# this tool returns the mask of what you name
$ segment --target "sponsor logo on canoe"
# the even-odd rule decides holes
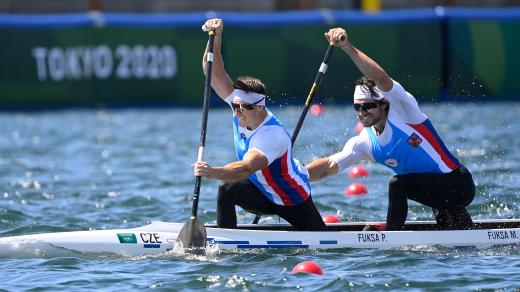
[[[143,248],[147,249],[145,248],[160,248],[160,244],[145,244],[144,243]]]
[[[419,146],[419,145],[422,141],[422,140],[416,133],[412,133],[414,134],[410,135],[407,141],[411,146],[415,148]]]
[[[386,235],[387,234],[376,232],[368,232],[366,233],[359,233],[357,234],[358,240],[358,242],[369,243],[383,242],[387,242]]]
[[[518,239],[518,238],[515,231],[513,230],[497,230],[495,231],[489,231],[487,232],[489,241],[490,240],[499,240],[514,239]]]
[[[131,233],[117,233],[117,237],[118,237],[120,243],[124,243],[135,244],[137,243],[137,239],[135,234]]]

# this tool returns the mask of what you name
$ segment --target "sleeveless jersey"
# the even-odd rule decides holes
[[[391,127],[392,131],[392,139],[386,145],[382,145],[378,139],[373,128],[365,128],[368,133],[371,141],[372,153],[375,161],[392,169],[398,174],[415,173],[448,173],[462,166],[457,159],[451,154],[442,141],[433,127],[428,118],[421,124],[410,125],[399,121],[392,121],[388,119],[385,127]]]
[[[286,130],[278,119],[268,112],[268,118],[256,129],[252,133],[249,137],[239,131],[239,126],[237,116],[233,117],[234,141],[237,159],[241,161],[249,149],[250,143],[253,139],[264,139],[271,142],[273,138],[264,134],[269,131],[269,127],[277,127],[282,130],[286,137],[287,145],[286,149],[281,156],[276,158],[266,167],[251,174],[248,178],[270,201],[276,204],[285,206],[298,205],[306,201],[310,194],[311,190],[310,184],[308,180],[308,174],[304,166],[292,157],[292,149],[289,135]],[[261,153],[263,149],[258,149]]]

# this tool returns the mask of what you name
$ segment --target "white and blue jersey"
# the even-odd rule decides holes
[[[267,110],[268,114],[265,120],[255,129],[251,131],[243,127],[240,127],[236,116],[233,117],[234,141],[237,159],[242,160],[245,155],[249,150],[254,149],[265,155],[268,160],[268,166],[250,175],[248,179],[272,202],[278,205],[291,206],[301,204],[307,200],[311,192],[311,187],[309,182],[307,169],[297,160],[292,157],[292,150],[290,136],[280,121]],[[231,102],[226,99],[227,103]]]
[[[416,100],[410,93],[406,92],[400,84],[394,81],[392,89],[388,92],[382,93],[390,105],[387,119],[384,130],[380,135],[376,135],[375,129],[371,127],[364,128],[358,136],[349,139],[342,151],[330,157],[338,164],[341,170],[362,160],[368,160],[375,161],[388,167],[398,174],[417,173],[449,173],[462,165],[448,150],[427,117],[419,108]]]

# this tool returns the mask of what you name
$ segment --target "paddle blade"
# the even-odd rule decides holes
[[[183,227],[180,232],[177,240],[180,241],[185,249],[202,250],[206,247],[207,236],[206,235],[206,230],[203,221],[197,218],[193,219],[191,217]]]

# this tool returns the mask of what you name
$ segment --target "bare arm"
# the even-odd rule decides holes
[[[243,160],[230,163],[224,166],[216,167],[211,167],[205,162],[197,162],[192,165],[195,176],[199,176],[226,181],[238,181],[246,179],[253,173],[268,166],[268,159],[261,153],[255,150],[251,150],[244,156]]]
[[[337,163],[328,157],[324,158],[321,158],[313,161],[306,166],[309,173],[310,177],[309,176],[310,181],[315,181],[320,180],[331,175],[337,174],[339,171],[339,167]]]
[[[221,53],[222,36],[223,28],[223,21],[220,19],[209,19],[204,25],[209,32],[213,31],[215,32],[215,36],[213,52],[214,58],[213,62],[212,73],[211,86],[219,96],[222,100],[229,96],[233,90],[233,84],[231,79],[225,70],[224,65],[223,59]],[[207,73],[207,56],[209,47],[207,44],[202,60],[203,71],[206,76]]]
[[[348,39],[346,31],[342,28],[332,28],[324,35],[329,43],[333,43],[336,47],[340,47],[352,60],[359,70],[367,77],[374,80],[376,84],[381,90],[386,92],[392,89],[393,83],[391,79],[383,69],[372,59],[351,44]]]

